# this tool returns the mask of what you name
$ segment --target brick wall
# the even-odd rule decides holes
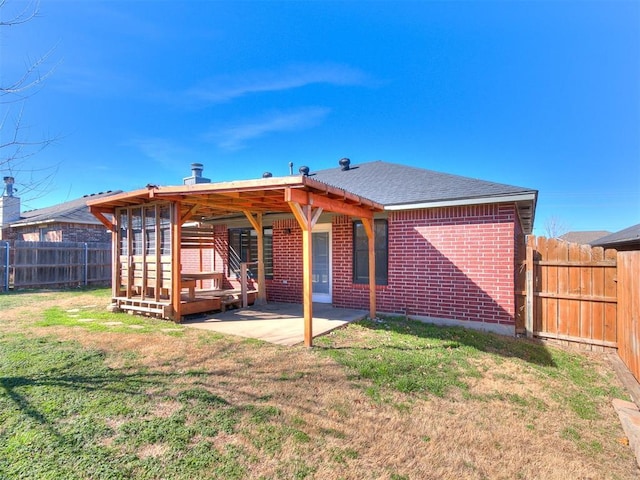
[[[378,310],[384,312],[513,326],[515,311],[514,278],[523,237],[515,206],[510,203],[390,212],[388,217],[389,237],[389,266],[388,285],[377,287]],[[302,302],[302,242],[300,229],[294,218],[273,222],[273,279],[267,281],[267,297],[270,302]],[[349,217],[339,216],[332,219],[332,247],[333,303],[337,306],[368,309],[369,294],[367,285],[353,284],[352,279],[352,247],[353,225]],[[228,238],[226,226],[218,226],[215,232],[214,266],[227,273],[228,255]],[[228,278],[226,288],[239,288],[235,278]],[[183,270],[187,266],[183,255]]]
[[[515,225],[518,221],[514,205],[488,205],[391,212],[388,219],[389,233],[389,285],[377,287],[378,310],[386,312],[401,312],[406,314],[458,320],[512,325],[514,321],[514,251]],[[368,308],[368,286],[352,284],[351,250],[352,232],[351,222],[346,219],[339,219],[334,222],[334,286],[333,301],[335,305]]]
[[[67,223],[55,223],[44,226],[40,225],[32,225],[20,227],[10,227],[4,229],[3,240],[45,241],[84,242],[95,242],[106,243],[111,242],[111,232],[102,225],[73,224]]]
[[[267,297],[268,301],[301,303],[303,298],[302,291],[302,239],[301,230],[296,219],[284,220],[273,222],[273,279],[267,282]]]

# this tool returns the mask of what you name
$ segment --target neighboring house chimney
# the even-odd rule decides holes
[[[199,163],[192,163],[191,165],[192,175],[183,179],[185,185],[191,185],[203,183],[211,183],[210,179],[202,177],[203,168],[203,164]]]
[[[20,219],[20,198],[15,196],[14,183],[14,178],[9,176],[3,178],[5,184],[2,197],[0,197],[0,239],[4,238],[3,237],[2,229],[8,227],[10,223],[14,222]]]

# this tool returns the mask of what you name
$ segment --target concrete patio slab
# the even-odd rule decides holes
[[[304,329],[303,308],[302,304],[270,303],[234,310],[201,316],[183,321],[184,326],[262,340],[272,343],[289,346],[304,342]],[[348,323],[362,319],[368,315],[368,311],[350,309],[334,308],[331,304],[313,303],[313,337],[319,336]]]

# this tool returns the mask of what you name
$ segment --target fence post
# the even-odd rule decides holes
[[[242,261],[241,266],[241,289],[242,307],[245,308],[248,306],[248,298],[247,285],[248,275],[247,277],[248,272],[247,263]]]
[[[10,250],[10,246],[9,242],[5,242],[5,250],[6,254],[5,259],[4,273],[3,284],[3,291],[8,292],[9,290],[9,268]]]
[[[531,339],[533,336],[534,318],[533,320],[534,308],[533,309],[534,301],[533,295],[534,291],[534,282],[533,278],[534,264],[533,259],[534,255],[533,242],[535,237],[530,237],[527,239],[526,256],[526,276],[525,280],[526,282],[525,291],[526,295],[525,314],[525,324],[526,336]]]
[[[84,286],[86,287],[88,284],[88,246],[87,242],[84,242]]]

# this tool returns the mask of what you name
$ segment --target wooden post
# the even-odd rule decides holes
[[[241,282],[241,289],[242,307],[245,308],[248,306],[247,278],[248,268],[246,262],[242,262],[240,266],[241,268],[240,280]]]
[[[121,277],[122,268],[120,263],[121,255],[122,229],[128,227],[120,224],[122,217],[121,211],[116,210],[114,214],[115,231],[111,235],[112,246],[112,298],[115,302],[116,297],[120,296],[120,286],[122,282]]]
[[[162,251],[161,238],[162,238],[161,231],[160,206],[156,205],[154,209],[155,223],[155,275],[154,300],[159,303],[160,299],[162,286],[162,270],[161,255]]]
[[[526,286],[525,325],[526,335],[529,339],[533,337],[534,319],[533,314],[534,316],[534,280],[533,276],[534,266],[533,258],[534,254],[533,243],[535,238],[531,236],[527,239],[526,256]]]
[[[171,266],[171,301],[173,312],[173,320],[180,323],[182,319],[181,310],[181,227],[180,202],[172,202],[171,228],[172,234],[171,257],[172,261]]]
[[[127,209],[127,232],[128,230],[127,239],[127,287],[126,298],[131,299],[133,296],[134,269],[135,265],[133,259],[133,228],[132,217],[133,209]]]
[[[376,282],[375,243],[375,231],[373,218],[361,218],[363,225],[368,238],[368,256],[369,278],[370,316],[371,320],[376,318]]]
[[[148,282],[147,245],[146,236],[147,232],[146,217],[146,207],[142,205],[140,207],[140,211],[141,219],[140,217],[141,233],[141,245],[142,251],[141,260],[142,274],[140,294],[142,300],[145,300],[148,292]]]
[[[309,226],[302,231],[303,251],[303,299],[304,321],[304,345],[311,348],[313,339],[312,326],[313,306],[312,299],[312,230]],[[309,213],[311,209],[308,205],[305,209],[307,214],[307,218],[310,220]]]
[[[310,204],[302,206],[298,202],[292,201],[288,201],[291,209],[302,230],[303,252],[303,300],[304,322],[304,345],[311,348],[313,339],[312,324],[313,309],[312,300],[312,230],[322,211],[322,208],[317,208],[314,212]]]
[[[266,304],[266,288],[264,260],[264,243],[263,220],[262,213],[258,213],[254,216],[250,211],[244,211],[245,215],[249,220],[257,234],[258,265],[258,294],[256,302],[258,304]]]

